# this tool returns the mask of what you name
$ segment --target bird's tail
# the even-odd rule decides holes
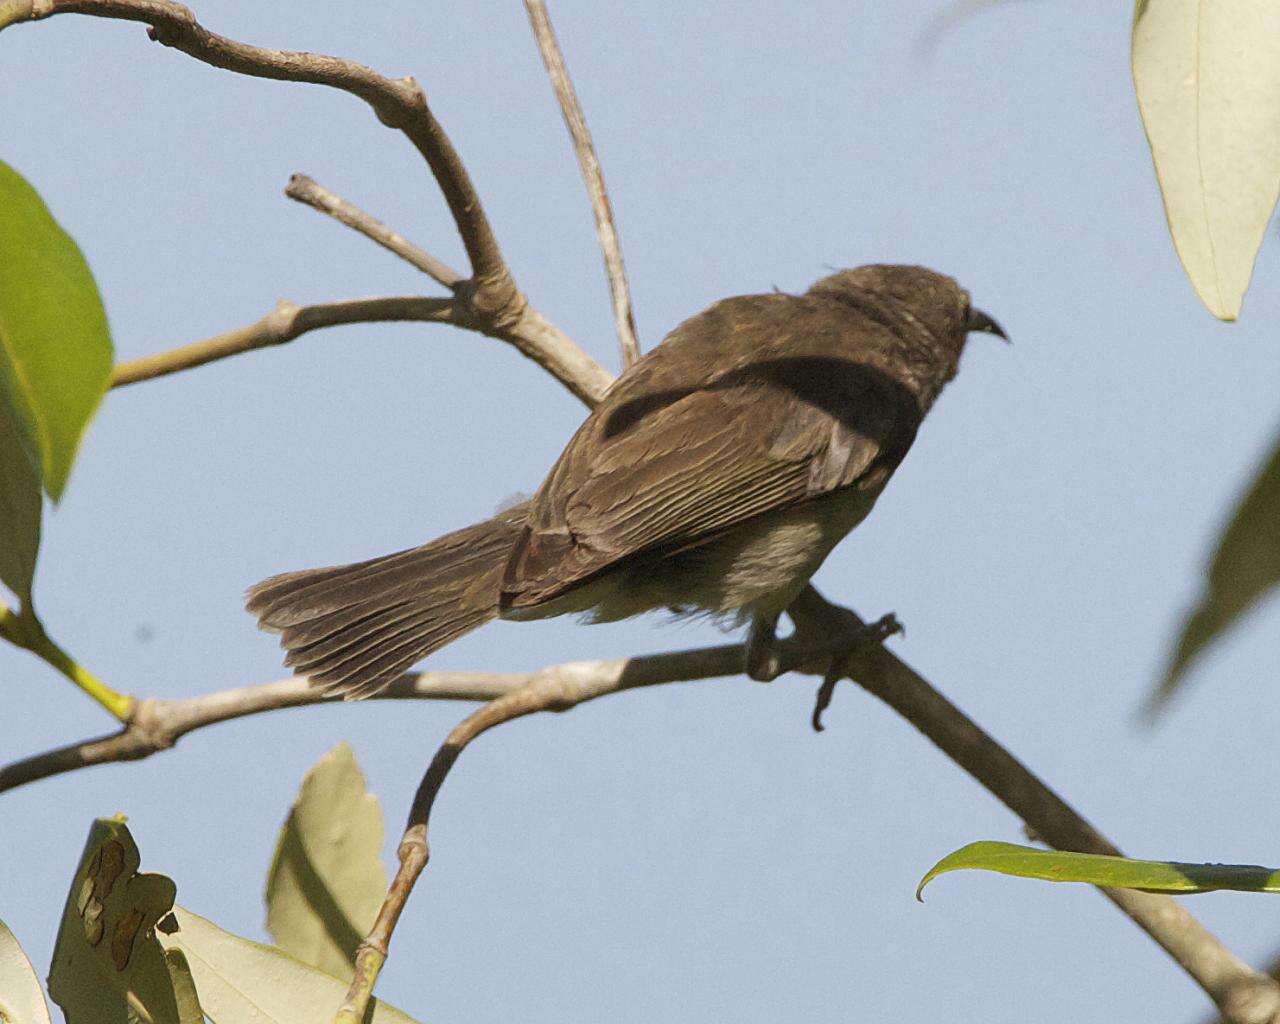
[[[287,573],[269,578],[248,590],[246,605],[264,629],[279,633],[287,655],[285,663],[320,687],[349,699],[368,696],[378,691],[423,657],[496,617],[503,568],[525,522],[523,505],[482,522],[439,538],[423,546],[355,564]]]

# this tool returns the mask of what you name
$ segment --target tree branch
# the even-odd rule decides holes
[[[415,245],[363,210],[322,186],[306,175],[297,173],[290,178],[284,193],[287,197],[316,209],[364,235],[409,263],[451,291],[457,289],[465,276],[429,253]]]
[[[474,278],[480,289],[489,292],[489,303],[506,306],[518,295],[477,193],[451,141],[430,110],[423,91],[412,77],[390,79],[357,62],[320,54],[274,50],[242,43],[206,30],[186,6],[164,0],[12,0],[0,26],[22,20],[38,20],[58,14],[73,13],[148,24],[150,38],[212,66],[254,77],[321,85],[344,91],[365,101],[383,124],[402,132],[425,159],[441,189],[467,251]]]
[[[623,369],[630,367],[640,356],[640,347],[636,335],[629,288],[617,232],[601,166],[595,152],[589,130],[543,0],[525,0],[530,22],[545,66],[571,138],[591,204],[611,295],[615,327],[618,338]]]
[[[303,676],[269,683],[226,690],[178,700],[140,699],[130,719],[120,731],[38,754],[0,768],[0,793],[45,778],[101,764],[143,759],[174,746],[181,737],[200,728],[264,712],[341,701],[309,685]],[[501,674],[477,672],[410,672],[371,699],[489,701],[511,693],[539,678],[576,679],[579,685],[598,691],[597,695],[636,687],[733,675],[741,670],[743,653],[738,644],[616,660],[568,663],[525,674]]]
[[[512,316],[500,311],[495,314],[485,313],[470,301],[471,282],[460,280],[456,271],[390,230],[358,207],[303,175],[294,175],[286,189],[287,195],[335,218],[401,256],[452,290],[459,297],[458,316],[448,321],[456,326],[476,331],[510,344],[553,376],[588,407],[594,406],[613,382],[613,377],[560,330],[522,298],[519,310]]]
[[[445,198],[467,251],[472,277],[454,284],[455,305],[449,322],[507,342],[551,373],[588,406],[597,402],[612,381],[612,376],[528,304],[506,265],[478,195],[455,148],[427,104],[424,93],[413,78],[389,79],[358,63],[330,56],[268,49],[246,44],[207,31],[187,7],[165,0],[0,0],[0,29],[17,22],[39,20],[58,14],[74,13],[148,24],[151,38],[213,66],[254,77],[317,84],[347,92],[367,102],[383,123],[402,132],[424,157]],[[211,357],[173,367],[181,369],[257,347],[259,325],[252,326],[248,345],[236,332],[218,339],[225,352],[213,345]],[[168,365],[164,356],[156,358],[161,366]]]
[[[111,387],[119,387],[186,370],[218,360],[261,348],[286,343],[308,332],[322,328],[353,323],[402,321],[416,322],[457,323],[460,317],[454,299],[405,296],[363,299],[304,306],[282,299],[273,311],[253,324],[164,352],[117,364],[112,372]]]
[[[1049,787],[916,672],[879,645],[867,645],[854,649],[844,669],[861,687],[891,707],[1025,822],[1038,837],[1059,850],[1116,855],[1121,852]],[[1227,1019],[1239,1024],[1266,1024],[1280,1018],[1280,985],[1237,958],[1172,897],[1121,889],[1099,890],[1142,928],[1202,987]],[[791,609],[799,628],[837,633],[866,626],[855,612],[830,604],[810,585]]]
[[[844,672],[906,719],[1025,822],[1038,835],[1057,849],[1120,855],[1120,851],[1028,769],[913,670],[878,643],[865,643],[869,626],[852,611],[829,603],[810,585],[789,612],[804,635],[824,637],[821,642],[801,644],[793,640],[783,644],[784,671],[824,672],[813,662],[839,652]],[[546,669],[472,713],[454,728],[434,756],[418,788],[398,851],[399,868],[373,928],[357,950],[355,976],[333,1024],[354,1024],[362,1020],[393,931],[414,885],[429,860],[428,827],[431,808],[455,761],[468,744],[493,727],[540,711],[563,711],[606,694],[667,681],[668,658],[692,659],[685,669],[708,669],[718,675],[741,671],[746,648],[735,646],[623,662],[570,664]],[[1269,1024],[1280,1017],[1280,986],[1236,957],[1171,897],[1121,889],[1099,890],[1140,926],[1200,985],[1232,1024]]]

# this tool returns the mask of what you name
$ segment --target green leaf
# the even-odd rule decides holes
[[[63,493],[82,434],[108,387],[112,363],[112,347],[104,310],[94,279],[76,243],[62,230],[33,188],[12,168],[0,161],[0,401],[8,405],[23,428],[48,495],[56,502]]]
[[[1197,605],[1187,617],[1175,651],[1160,683],[1147,708],[1149,715],[1158,712],[1179,687],[1188,667],[1204,648],[1229,628],[1270,590],[1280,584],[1280,444],[1278,440],[1277,446],[1233,514],[1218,542],[1209,567],[1205,587]]]
[[[208,920],[176,906],[173,915],[178,928],[159,939],[170,950],[181,950],[189,961],[205,1014],[221,1024],[309,1024],[330,1020],[345,998],[347,983],[320,972],[276,948],[256,943],[222,930]],[[413,1019],[386,1003],[372,1000],[372,1024],[414,1024]]]
[[[121,815],[111,819],[99,819],[93,824],[63,912],[49,977],[49,993],[62,1009],[68,1024],[124,1024],[149,1017],[156,1024],[185,1024],[179,1013],[170,973],[155,933],[156,922],[171,909],[176,892],[174,882],[160,874],[139,874],[140,855]]]
[[[184,954],[178,949],[168,949],[164,951],[165,963],[173,986],[180,1024],[203,1024],[204,1014],[199,1002],[198,996],[190,966]]]
[[[341,743],[326,754],[306,773],[278,840],[266,884],[267,928],[277,945],[303,962],[344,980],[352,978],[356,948],[372,927],[387,890],[387,878],[380,856],[383,839],[383,822],[377,799],[365,791],[365,781],[349,745]]]
[[[1138,860],[1122,857],[1053,851],[994,841],[980,841],[960,848],[935,864],[919,883],[916,895],[919,900],[924,887],[938,875],[955,870],[976,869],[1055,882],[1077,882],[1112,888],[1127,888],[1167,894],[1191,894],[1222,890],[1280,893],[1280,871],[1253,865],[1204,864]]]
[[[32,584],[40,538],[42,506],[39,476],[27,450],[21,429],[9,408],[0,399],[0,579],[20,600],[25,610],[30,607]]]
[[[7,1024],[52,1024],[38,978],[19,943],[4,923],[0,921],[0,1020]]]
[[[1175,248],[1199,296],[1214,316],[1234,321],[1251,276],[1255,257],[1280,190],[1280,7],[1271,0],[1141,0],[1136,4],[1131,45],[1133,78]]]

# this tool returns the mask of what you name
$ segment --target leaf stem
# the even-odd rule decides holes
[[[20,614],[0,604],[0,636],[17,646],[29,651],[58,671],[121,723],[128,723],[136,703],[134,698],[113,689],[73,658],[49,637],[35,615],[26,607]]]

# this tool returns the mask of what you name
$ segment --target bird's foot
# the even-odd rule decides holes
[[[894,634],[905,634],[905,629],[891,611],[852,637],[844,650],[832,657],[816,697],[811,723],[816,732],[823,732],[822,716],[832,700],[837,682],[849,675],[849,664],[855,654],[869,646],[880,644]]]
[[[784,672],[784,666],[776,635],[777,615],[771,618],[757,617],[753,619],[747,638],[745,656],[745,672],[749,678],[759,682],[771,682]]]

